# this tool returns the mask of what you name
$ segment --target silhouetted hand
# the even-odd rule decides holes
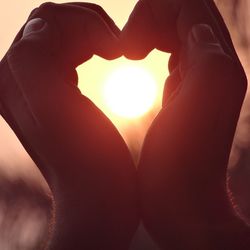
[[[162,249],[216,250],[225,249],[229,250],[244,249],[250,249],[250,230],[235,214],[227,194],[226,179],[227,164],[235,129],[246,90],[246,77],[236,54],[226,27],[213,2],[196,0],[188,1],[143,0],[139,1],[123,31],[122,38],[125,56],[135,59],[144,58],[152,49],[156,48],[172,53],[169,65],[170,75],[167,80],[164,92],[163,107],[159,114],[154,121],[147,134],[142,151],[139,166],[139,175],[140,195],[143,221],[149,233]]]
[[[118,38],[120,31],[109,17],[98,5],[84,3],[54,4],[50,3],[41,6],[33,11],[27,23],[19,33],[0,65],[0,99],[3,115],[43,174],[49,184],[54,196],[55,204],[51,225],[52,241],[48,240],[49,249],[84,250],[99,249],[117,250],[128,249],[129,245],[137,226],[137,215],[136,172],[129,152],[124,142],[116,129],[100,110],[88,99],[82,95],[77,87],[77,76],[75,67],[89,59],[95,54],[107,59],[114,59],[121,55]]]

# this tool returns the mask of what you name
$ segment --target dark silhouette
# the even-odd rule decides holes
[[[221,17],[212,1],[177,1],[176,5],[170,1],[140,1],[125,28],[123,34],[126,46],[125,54],[130,58],[143,58],[154,48],[158,48],[164,51],[173,53],[169,64],[170,75],[167,80],[163,103],[163,108],[153,123],[147,134],[142,151],[139,166],[139,181],[142,218],[145,226],[152,237],[162,249],[250,249],[250,230],[236,215],[228,196],[226,182],[226,173],[228,160],[235,129],[246,89],[246,77],[236,54],[226,27]],[[159,11],[166,15],[158,15]],[[146,28],[142,25],[147,22]]]
[[[229,33],[217,9],[212,0],[175,1],[157,0],[151,1],[141,0],[137,4],[126,25],[121,33],[107,14],[98,6],[86,3],[52,4],[44,4],[32,12],[26,24],[19,33],[0,65],[0,91],[1,113],[14,131],[46,179],[52,191],[55,203],[51,231],[51,238],[48,242],[48,249],[96,249],[128,249],[134,233],[141,218],[150,235],[162,249],[245,250],[250,248],[250,230],[243,221],[237,217],[227,193],[226,181],[227,163],[235,130],[246,89],[246,77],[233,46]],[[149,130],[143,146],[137,174],[127,147],[117,131],[108,119],[86,97],[82,96],[77,88],[77,76],[75,67],[89,59],[95,54],[110,60],[124,55],[132,59],[143,59],[153,48],[172,53],[169,65],[170,75],[167,79],[162,109]]]
[[[55,205],[52,221],[51,235],[52,239],[49,243],[49,249],[128,249],[130,242],[137,227],[138,220],[136,184],[136,171],[127,147],[116,129],[100,110],[96,108],[92,102],[82,95],[76,86],[76,74],[75,67],[89,58],[95,53],[107,59],[112,59],[121,55],[118,45],[117,31],[114,25],[101,8],[91,4],[60,4],[44,4],[32,13],[29,19],[31,23],[20,31],[12,46],[1,63],[1,80],[0,87],[3,115],[37,165],[47,181],[53,193]],[[31,29],[37,29],[37,32],[31,33]]]

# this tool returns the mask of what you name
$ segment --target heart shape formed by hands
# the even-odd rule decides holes
[[[212,0],[205,0],[201,1],[193,0],[188,2],[181,0],[176,1],[170,0],[166,1],[162,0],[140,0],[135,7],[127,23],[121,32],[114,22],[99,5],[88,3],[75,3],[59,4],[47,3],[43,4],[32,12],[28,20],[36,18],[41,18],[47,21],[50,25],[54,26],[55,36],[64,42],[60,44],[54,44],[63,56],[68,61],[68,65],[76,66],[91,58],[95,54],[107,59],[111,60],[123,55],[131,59],[140,59],[144,58],[155,48],[168,53],[178,53],[183,42],[186,42],[188,34],[194,24],[205,23],[211,26],[221,42],[225,50],[231,54],[235,55],[230,36],[216,7]],[[18,41],[22,35],[24,29],[22,29],[14,41]],[[196,10],[200,10],[198,14]]]
[[[172,53],[169,64],[170,74],[178,65],[178,58],[181,51],[182,44],[186,44],[187,40],[188,34],[194,24],[203,23],[208,23],[214,30],[220,40],[224,50],[233,56],[238,61],[237,56],[232,45],[230,37],[226,28],[212,0],[197,1],[195,0],[187,3],[186,1],[159,0],[155,1],[141,0],[136,5],[125,27],[120,31],[113,21],[100,6],[89,3],[72,3],[62,4],[45,3],[32,12],[28,20],[39,18],[46,20],[52,30],[48,48],[51,54],[55,54],[61,71],[65,73],[65,77],[71,82],[78,83],[78,78],[75,68],[88,60],[95,54],[109,60],[115,59],[123,55],[132,60],[143,59],[155,48],[164,52]],[[23,34],[28,34],[31,25],[21,30],[14,43],[20,39]],[[167,85],[170,92],[164,95],[168,97],[175,90],[176,86]],[[198,8],[200,13],[195,13]]]
[[[205,23],[209,24],[213,29],[220,41],[225,51],[238,61],[238,64],[241,69],[239,61],[232,44],[230,36],[224,23],[213,1],[209,0],[198,1],[194,0],[189,2],[181,0],[177,1],[170,0],[166,1],[162,0],[151,1],[147,0],[139,0],[122,31],[121,32],[114,22],[100,6],[89,3],[72,3],[62,4],[45,3],[31,13],[28,21],[35,18],[41,18],[47,21],[50,25],[53,31],[53,38],[51,39],[54,43],[48,46],[52,53],[56,55],[58,61],[67,79],[72,82],[77,83],[78,79],[75,68],[88,60],[95,54],[109,60],[115,59],[123,55],[130,59],[134,60],[143,59],[155,48],[164,52],[172,53],[169,63],[170,74],[177,67],[182,45],[187,43],[188,35],[194,24]],[[19,40],[25,31],[22,29],[14,42]],[[177,86],[169,86],[170,93],[166,96],[172,95],[171,94]]]
[[[136,173],[126,147],[111,123],[87,100],[81,97],[76,89],[72,90],[68,83],[77,83],[77,76],[75,68],[89,59],[95,54],[109,60],[115,59],[123,55],[131,59],[141,59],[146,57],[150,51],[156,48],[163,51],[172,53],[169,67],[171,75],[175,77],[174,73],[177,68],[178,78],[183,72],[179,71],[179,57],[188,40],[188,36],[194,24],[206,23],[210,25],[216,34],[225,53],[235,61],[239,69],[243,71],[233,47],[228,31],[212,0],[140,0],[136,6],[122,32],[116,26],[110,17],[98,6],[89,3],[45,4],[32,12],[29,18],[29,24],[22,29],[16,38],[8,55],[8,61],[4,66],[8,73],[6,82],[12,82],[17,91],[8,90],[8,83],[4,101],[10,115],[9,122],[15,130],[22,142],[31,153],[55,193],[56,198],[59,203],[61,216],[67,220],[63,225],[67,230],[62,230],[66,235],[74,230],[76,224],[80,229],[84,228],[71,242],[67,242],[68,247],[58,241],[59,249],[72,249],[71,243],[86,241],[80,236],[85,235],[90,244],[97,244],[95,249],[99,249],[94,232],[89,238],[89,231],[100,232],[100,242],[105,243],[108,247],[102,249],[127,249],[138,222],[137,201]],[[160,132],[156,131],[157,136],[150,141],[150,136],[144,147],[144,155],[145,167],[149,163],[147,149],[154,147],[157,163],[165,165],[165,161],[159,162],[157,155],[164,149],[171,147],[164,145],[157,151],[158,143],[166,140],[158,140]],[[88,216],[84,217],[83,224],[78,218],[86,209],[85,205],[80,202],[76,190],[80,190],[83,197],[88,197],[92,188],[95,200],[88,208]],[[140,183],[142,190],[140,197],[148,192],[147,188],[152,186],[150,170],[144,168],[139,174],[146,184]],[[189,127],[196,128],[196,119],[189,119],[190,123],[181,120],[183,139],[189,132]],[[36,32],[31,32],[33,28],[32,19],[45,21],[38,31],[47,34],[37,39]],[[158,204],[146,199],[143,209],[144,220],[149,210],[148,223],[150,227],[151,221],[150,212],[153,204]],[[160,228],[153,220],[152,224],[156,229],[156,238],[164,242],[165,234],[161,238],[162,233],[167,231]],[[73,213],[69,215],[68,205],[73,200],[77,204]],[[61,205],[61,196],[56,197],[58,189],[65,195],[65,204]],[[188,98],[180,108],[185,108],[189,102],[192,110],[192,98]],[[53,179],[55,175],[59,188],[54,190]],[[88,188],[81,190],[83,183],[89,184]],[[82,175],[82,166],[86,167],[86,175]],[[43,139],[47,136],[46,132],[52,136],[47,141]],[[172,131],[168,131],[167,138],[171,138]],[[95,220],[98,229],[92,227]],[[209,119],[214,120],[213,111]],[[182,150],[183,156],[189,150]],[[158,193],[150,196],[158,198]],[[200,84],[194,81],[197,88]],[[180,116],[182,112],[174,112]],[[199,148],[199,141],[195,148]],[[38,102],[42,99],[43,105]],[[35,86],[34,79],[38,82]],[[215,108],[220,105],[215,103]],[[178,150],[171,155],[176,155]],[[176,88],[170,88],[172,92]],[[87,247],[79,249],[91,249]],[[154,181],[159,182],[156,177]],[[147,186],[147,177],[149,181]]]

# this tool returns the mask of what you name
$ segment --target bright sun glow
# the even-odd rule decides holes
[[[105,101],[110,110],[117,115],[128,118],[135,118],[141,116],[150,110],[156,100],[157,92],[157,86],[155,81],[153,77],[149,72],[142,68],[133,66],[124,66],[117,69],[109,76],[104,85],[104,95]]]

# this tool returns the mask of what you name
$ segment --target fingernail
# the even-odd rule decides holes
[[[30,20],[26,25],[23,32],[23,37],[25,37],[32,34],[36,33],[42,30],[44,27],[46,23],[43,19],[39,18],[35,18],[35,19]]]
[[[218,41],[212,29],[209,25],[205,24],[198,24],[193,26],[190,32],[188,40],[189,45],[193,45],[195,43],[217,43]]]

